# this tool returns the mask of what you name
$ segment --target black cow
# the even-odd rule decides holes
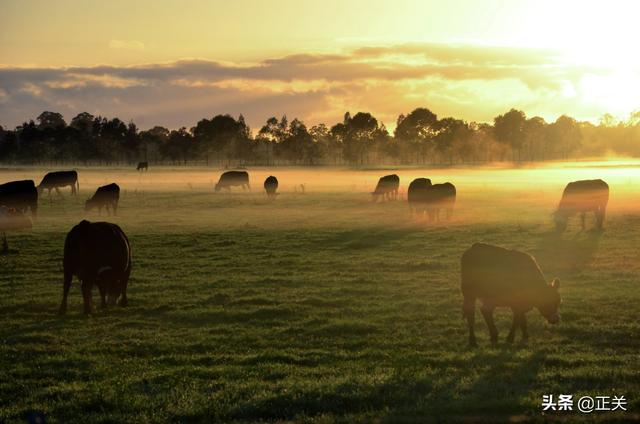
[[[552,324],[557,324],[560,318],[558,312],[561,301],[559,293],[559,280],[555,279],[548,285],[534,257],[525,253],[482,243],[474,243],[461,257],[461,286],[463,297],[463,315],[467,320],[469,332],[469,346],[477,346],[474,330],[476,298],[482,301],[481,311],[489,330],[492,344],[497,344],[498,332],[493,320],[493,312],[496,307],[510,307],[513,312],[513,323],[507,339],[509,343],[513,342],[517,328],[521,327],[523,340],[528,338],[526,318],[525,314],[534,307]]]
[[[10,208],[13,208],[24,213],[29,209],[33,218],[36,218],[38,206],[38,192],[33,181],[31,180],[22,180],[20,181],[13,181],[0,185],[0,206],[6,206]]]
[[[220,177],[218,182],[215,186],[216,193],[225,187],[229,192],[232,186],[242,186],[243,190],[250,189],[249,180],[249,174],[245,171],[228,171],[223,173]]]
[[[116,215],[120,194],[120,188],[115,182],[107,185],[99,187],[91,198],[86,201],[85,206],[85,211],[89,211],[94,208],[98,208],[99,214],[101,213],[102,207],[106,208],[108,214],[110,213],[109,208],[113,209],[113,214]]]
[[[274,176],[270,176],[265,179],[264,184],[264,188],[268,198],[271,199],[275,199],[278,194],[279,193],[276,193],[278,186],[278,181],[276,177]]]
[[[38,187],[38,192],[41,193],[44,188],[48,190],[49,195],[51,194],[51,190],[55,189],[58,194],[60,194],[59,188],[70,186],[72,195],[78,195],[79,183],[77,171],[73,170],[71,171],[60,171],[50,172],[45,175]]]
[[[391,174],[380,178],[372,195],[372,200],[377,201],[382,195],[382,199],[390,200],[391,199],[396,200],[398,196],[398,192],[400,181],[399,176],[395,174]]]
[[[120,297],[120,306],[126,306],[128,302],[126,292],[131,269],[131,249],[128,239],[120,227],[115,224],[104,222],[93,223],[83,220],[68,233],[65,241],[63,266],[64,276],[63,296],[59,313],[66,314],[68,294],[73,277],[76,276],[81,282],[84,305],[84,313],[89,315],[92,311],[92,289],[94,285],[98,286],[101,298],[101,306],[106,308],[108,295],[109,304],[115,304],[117,298]]]
[[[148,171],[148,162],[139,162],[137,166],[136,170],[139,171],[143,170]]]
[[[425,206],[428,192],[429,188],[432,184],[430,179],[426,178],[415,178],[410,184],[408,188],[407,194],[407,198],[409,205],[411,214],[412,213],[422,214],[425,210]]]
[[[554,214],[554,218],[557,231],[561,232],[565,230],[570,216],[580,213],[582,229],[585,230],[585,214],[590,211],[594,212],[596,220],[596,228],[602,229],[605,217],[606,209],[609,197],[609,186],[602,180],[599,179],[595,180],[584,180],[572,182],[567,185],[564,190],[557,210]]]
[[[441,184],[436,184],[429,186],[426,192],[425,207],[431,221],[435,220],[439,220],[439,213],[441,209],[444,209],[446,213],[446,219],[451,219],[456,199],[456,189],[454,185],[448,182]]]

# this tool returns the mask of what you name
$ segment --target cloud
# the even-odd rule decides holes
[[[120,40],[112,39],[108,45],[110,49],[123,50],[138,50],[136,51],[144,50],[145,46],[142,42],[135,40]]]
[[[260,126],[268,117],[286,114],[299,117],[311,125],[321,121],[331,124],[341,119],[345,111],[368,110],[392,127],[398,114],[408,112],[416,107],[427,106],[440,115],[451,115],[470,120],[485,121],[511,107],[525,108],[527,112],[547,116],[568,113],[580,118],[600,115],[598,105],[580,102],[580,81],[590,75],[604,75],[608,70],[578,66],[564,61],[557,52],[551,50],[480,46],[416,43],[393,46],[365,47],[339,54],[297,54],[267,59],[248,65],[187,58],[173,62],[125,66],[104,65],[89,67],[43,68],[0,67],[0,115],[3,125],[16,125],[39,114],[43,110],[57,110],[69,118],[82,111],[135,120],[142,128],[159,124],[170,127],[191,126],[199,119],[221,113],[244,114],[252,127]],[[112,40],[112,48],[138,48],[143,43]],[[559,104],[568,109],[558,111]]]

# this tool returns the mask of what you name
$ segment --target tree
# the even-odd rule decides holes
[[[494,128],[497,141],[510,145],[518,154],[518,159],[520,162],[521,156],[521,152],[524,140],[524,127],[526,120],[524,112],[514,109],[512,109],[503,115],[500,115],[494,118]]]
[[[66,122],[61,114],[56,112],[44,111],[35,119],[38,121],[38,125],[40,129],[52,128],[56,129],[57,128],[62,128],[66,126]]]
[[[422,159],[423,163],[427,153],[431,147],[431,143],[438,130],[438,120],[436,115],[427,108],[417,108],[406,116],[402,115],[398,116],[397,125],[394,134],[395,138],[401,143],[407,145],[407,149],[415,151],[417,163]]]

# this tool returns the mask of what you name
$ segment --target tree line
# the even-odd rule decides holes
[[[565,115],[550,123],[537,116],[528,118],[523,111],[513,109],[494,118],[492,123],[469,122],[451,117],[440,118],[427,108],[419,108],[398,117],[394,132],[390,133],[383,123],[367,112],[346,113],[342,121],[330,127],[324,124],[309,127],[299,119],[270,118],[255,132],[250,129],[242,115],[236,118],[226,114],[200,120],[191,128],[170,129],[159,126],[140,131],[135,123],[82,112],[67,123],[61,113],[46,111],[11,130],[0,128],[0,162],[12,164],[69,163],[110,165],[143,161],[168,164],[198,164],[231,166],[246,165],[340,165],[363,166],[379,164],[415,165],[480,163],[498,161],[540,161],[609,155],[640,156],[640,112],[633,112],[627,121],[618,121],[606,114],[598,124],[578,121]]]

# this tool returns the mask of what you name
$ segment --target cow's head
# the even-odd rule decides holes
[[[538,309],[543,316],[550,324],[558,324],[560,320],[559,309],[562,301],[559,292],[559,288],[560,284],[559,279],[555,278],[544,290],[544,294],[542,297],[542,301],[540,305],[538,305]]]
[[[219,192],[221,188],[220,183],[216,183],[215,187],[214,188],[215,192]]]

